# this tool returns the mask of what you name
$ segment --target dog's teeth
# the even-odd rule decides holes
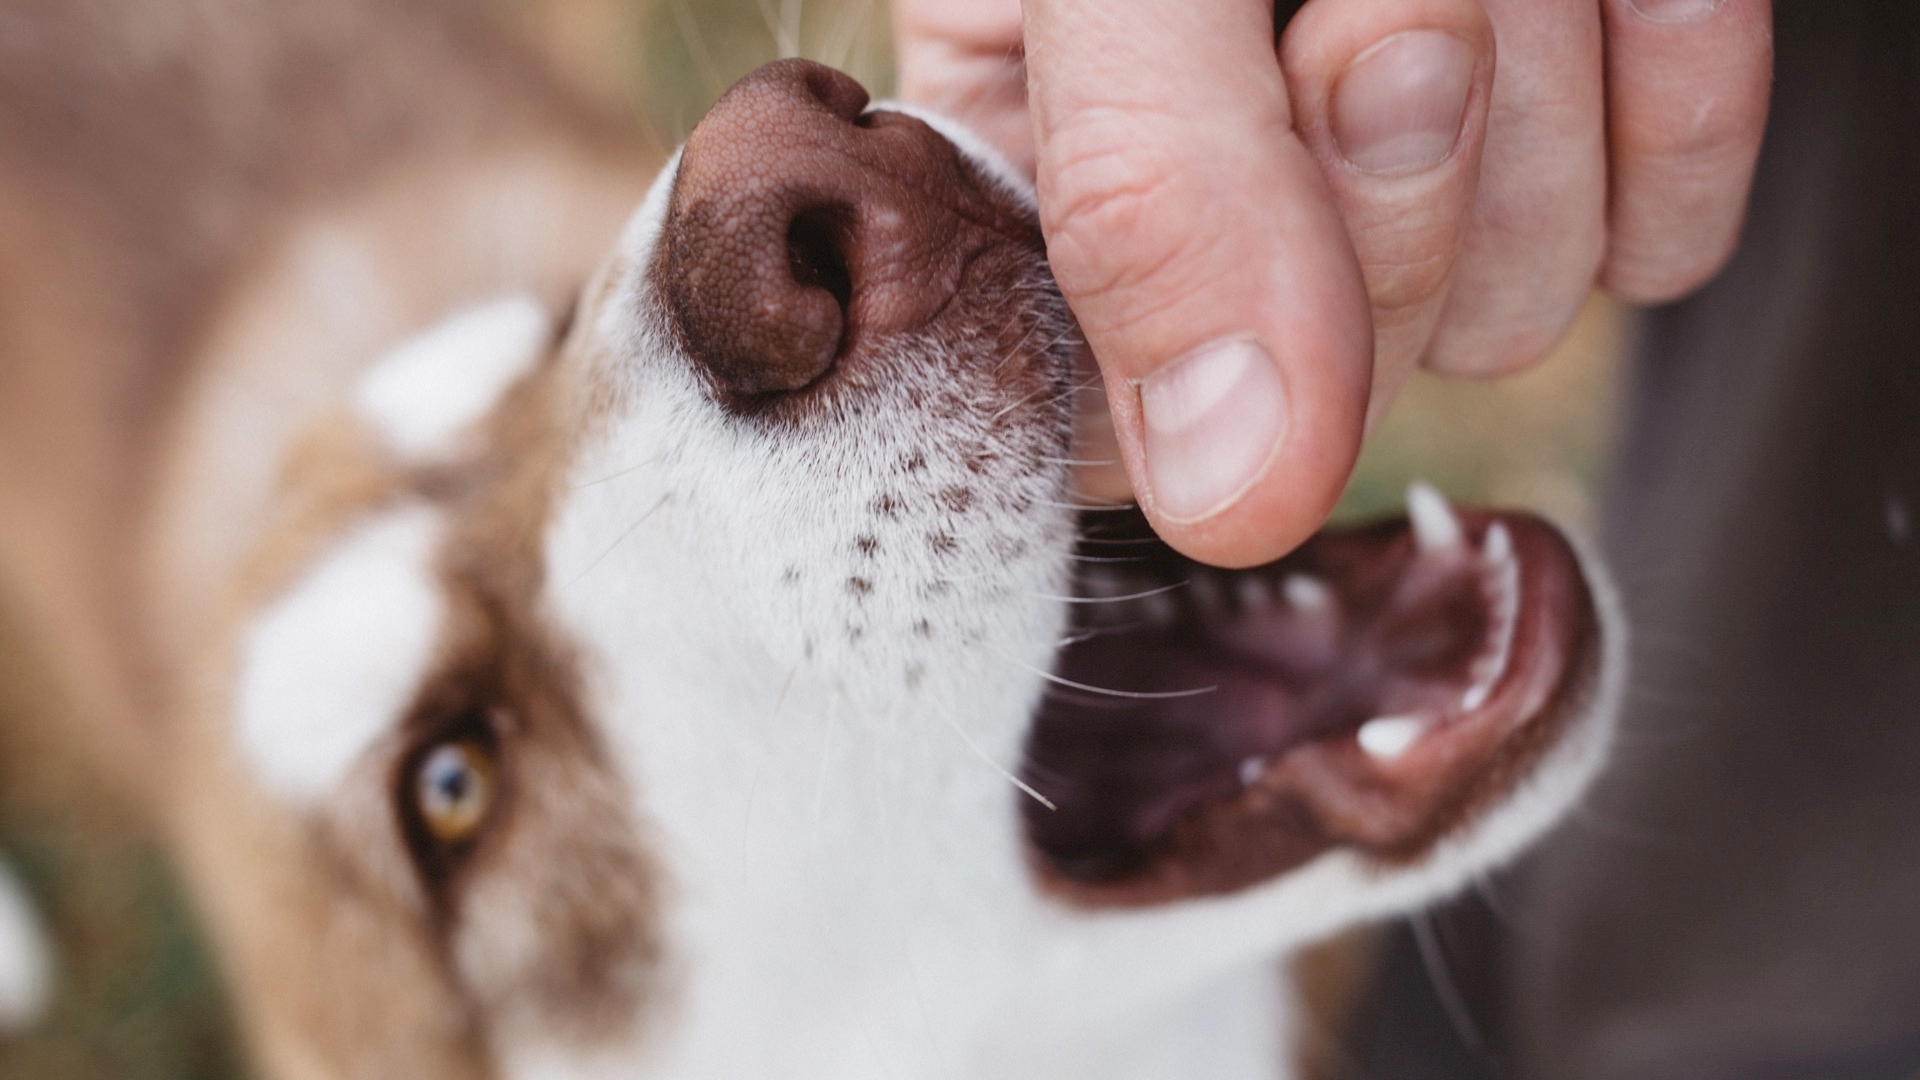
[[[27,1027],[44,1014],[53,979],[52,964],[45,927],[22,886],[7,864],[0,862],[0,1035],[11,1035]]]
[[[1509,663],[1520,604],[1520,569],[1510,532],[1503,523],[1495,522],[1487,529],[1481,545],[1481,558],[1488,571],[1491,594],[1488,598],[1491,610],[1490,650],[1472,665],[1474,681],[1461,698],[1461,709],[1469,712],[1486,704],[1495,685],[1504,675]]]
[[[1330,610],[1334,599],[1332,591],[1326,583],[1315,577],[1302,573],[1295,573],[1287,576],[1282,583],[1283,594],[1290,605],[1304,612],[1314,613]]]
[[[1504,523],[1496,522],[1487,529],[1482,545],[1482,558],[1489,566],[1498,566],[1506,563],[1513,558],[1514,552],[1511,535]]]
[[[1239,779],[1242,786],[1252,786],[1264,772],[1268,763],[1265,757],[1256,755],[1245,758],[1239,764]]]
[[[1407,489],[1407,510],[1417,545],[1422,553],[1438,553],[1449,552],[1460,548],[1463,542],[1463,531],[1457,516],[1444,497],[1434,488],[1423,482],[1415,482]]]
[[[1491,692],[1491,684],[1487,682],[1477,682],[1463,694],[1460,707],[1464,711],[1472,711],[1478,709],[1485,703]]]
[[[1357,740],[1362,749],[1376,759],[1391,760],[1403,755],[1425,732],[1429,722],[1420,716],[1383,716],[1367,721],[1357,730]]]

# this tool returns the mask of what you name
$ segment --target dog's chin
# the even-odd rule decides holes
[[[886,1044],[908,1076],[941,1075],[940,1047],[1004,1051],[1021,1065],[964,1075],[1026,1076],[1090,1040],[1134,1046],[1134,1026],[1219,977],[1261,971],[1272,954],[1347,920],[1423,902],[1538,833],[1591,772],[1603,648],[1613,648],[1599,594],[1561,533],[1529,515],[1457,511],[1421,488],[1406,519],[1318,537],[1278,564],[1234,573],[1194,565],[1158,542],[1136,509],[1086,510],[1076,536],[1067,505],[1074,334],[1047,270],[1025,188],[953,125],[864,110],[863,95],[810,66],[787,64],[744,83],[703,123],[632,229],[615,300],[585,315],[598,345],[574,351],[629,387],[580,462],[545,545],[555,613],[596,669],[587,703],[662,855],[664,946],[685,999],[660,1047],[664,1074],[846,1076],[861,1045]],[[886,240],[910,225],[948,292],[931,310]],[[770,201],[737,208],[737,156],[761,165],[770,139],[788,176]],[[742,217],[758,225],[760,277],[733,276],[714,249]],[[873,157],[859,175],[822,145]],[[998,769],[1024,750],[1017,794]],[[833,345],[799,350],[790,323]]]
[[[1276,564],[1227,572],[1193,563],[1159,542],[1135,508],[1087,511],[1079,544],[1072,629],[1060,650],[1028,737],[1024,779],[1040,797],[1023,805],[1030,864],[1046,891],[1077,906],[1135,906],[1230,893],[1272,880],[1334,849],[1353,850],[1384,868],[1410,867],[1507,801],[1574,725],[1598,724],[1603,615],[1578,555],[1556,528],[1528,514],[1454,511],[1431,490],[1417,489],[1407,518],[1322,533]]]

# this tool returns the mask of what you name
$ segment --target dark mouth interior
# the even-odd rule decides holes
[[[1024,779],[1053,805],[1024,800],[1028,839],[1043,877],[1086,901],[1141,902],[1180,893],[1229,891],[1279,873],[1342,841],[1344,829],[1382,847],[1427,842],[1461,792],[1484,783],[1459,761],[1480,754],[1490,767],[1565,696],[1558,686],[1591,644],[1592,608],[1576,561],[1555,529],[1524,515],[1459,514],[1429,493],[1421,530],[1404,518],[1320,536],[1278,563],[1245,571],[1221,571],[1187,561],[1155,538],[1137,509],[1089,511],[1084,517],[1072,625],[1028,739]],[[1376,823],[1333,821],[1349,810]],[[1408,754],[1414,743],[1433,743],[1433,753]]]

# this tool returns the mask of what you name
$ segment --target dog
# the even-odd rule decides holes
[[[366,0],[321,4],[15,0],[1,33],[0,202],[8,207],[0,320],[0,557],[93,721],[90,741],[117,781],[145,794],[186,872],[265,1074],[278,1077],[1055,1078],[1294,1076],[1284,955],[1341,927],[1431,903],[1509,857],[1561,817],[1603,760],[1623,676],[1623,629],[1599,571],[1555,527],[1526,514],[1462,510],[1417,487],[1406,518],[1320,536],[1276,565],[1232,573],[1190,564],[1157,541],[1134,509],[1081,505],[1070,483],[1078,337],[1049,273],[1030,186],[975,137],[940,117],[882,104],[841,73],[796,59],[764,67],[733,87],[663,166],[458,6]]]

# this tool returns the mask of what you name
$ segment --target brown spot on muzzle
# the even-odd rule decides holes
[[[1040,231],[1032,215],[964,160],[947,140],[917,119],[891,112],[862,113],[869,96],[852,78],[812,62],[790,59],[763,66],[732,87],[695,130],[682,153],[665,227],[660,264],[667,302],[688,351],[734,403],[807,388],[842,362],[858,359],[861,343],[914,332],[946,310],[981,253],[999,246],[1041,251]]]

